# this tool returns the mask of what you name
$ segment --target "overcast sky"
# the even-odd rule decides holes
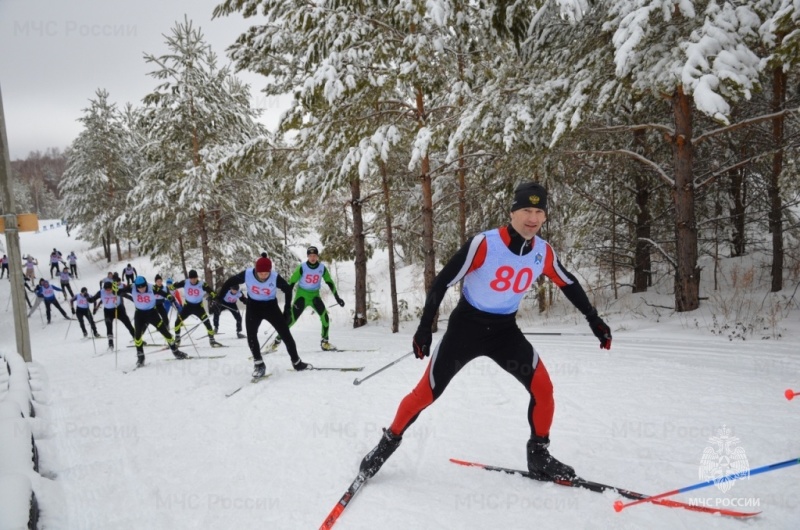
[[[207,41],[220,58],[220,65],[229,63],[225,50],[255,19],[244,20],[237,14],[211,21],[213,8],[223,0],[140,0],[127,2],[114,0],[0,0],[0,85],[5,113],[11,160],[26,158],[30,152],[55,147],[63,151],[81,131],[77,120],[99,87],[108,90],[111,100],[121,107],[128,101],[139,107],[142,98],[156,86],[156,80],[146,74],[153,69],[143,61],[143,54],[163,55],[167,51],[163,34],[169,34],[175,22],[187,15],[203,32]],[[265,110],[261,121],[274,131],[280,114],[288,105],[289,98],[267,98],[259,91],[266,85],[266,78],[247,72],[236,74],[250,85],[254,105]]]

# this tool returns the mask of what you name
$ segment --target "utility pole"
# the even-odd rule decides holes
[[[18,224],[12,188],[10,159],[2,98],[2,92],[0,89],[0,191],[5,211],[4,219],[9,265],[9,271],[17,351],[28,364],[32,360],[30,336],[24,298],[22,270],[22,261],[20,249]]]

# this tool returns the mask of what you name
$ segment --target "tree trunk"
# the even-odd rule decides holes
[[[651,224],[652,220],[649,207],[650,191],[646,174],[637,171],[634,176],[635,194],[635,199],[637,207],[637,212],[635,228],[636,238],[634,254],[634,266],[633,293],[646,292],[652,283],[651,254],[650,256]],[[634,141],[642,155],[646,155],[644,131],[637,130],[634,134]]]
[[[185,250],[182,235],[178,239],[179,247],[179,251],[182,268],[184,277],[188,277],[188,271],[186,263]]]
[[[617,274],[617,256],[618,252],[617,245],[617,220],[616,197],[616,187],[615,182],[612,178],[611,185],[611,216],[610,220],[611,224],[611,278],[615,300],[618,300]]]
[[[691,311],[699,308],[699,290],[700,270],[697,264],[698,256],[698,236],[695,215],[693,172],[692,120],[691,98],[683,92],[682,86],[679,86],[672,100],[675,124],[675,135],[672,140],[672,145],[675,170],[675,186],[673,193],[675,212],[676,265],[674,285],[676,311],[681,312]]]
[[[206,213],[204,207],[199,211],[197,224],[201,242],[201,250],[203,263],[204,279],[208,285],[213,285],[213,280],[210,265],[210,252],[208,236],[208,230],[206,220]]]
[[[111,261],[111,243],[110,232],[107,230],[105,235],[102,238],[104,253],[108,263],[112,262]]]
[[[115,243],[117,254],[117,258],[120,262],[124,260],[122,249],[119,238],[115,238]]]
[[[745,254],[746,246],[745,222],[744,173],[744,169],[735,169],[730,172],[729,194],[732,207],[731,217],[732,219],[731,252],[732,257],[740,257]]]
[[[352,327],[357,328],[367,325],[367,296],[366,289],[367,263],[362,206],[360,191],[360,178],[356,175],[350,180],[351,198],[351,207],[353,218],[353,233],[355,277],[355,308]]]
[[[782,288],[782,278],[784,254],[782,233],[782,202],[780,194],[780,177],[783,165],[784,117],[780,116],[774,119],[772,123],[772,145],[777,149],[772,159],[772,170],[770,175],[768,192],[770,205],[769,218],[769,225],[772,236],[772,260],[771,273],[772,277],[771,292],[779,292]],[[773,85],[772,112],[778,112],[784,110],[785,104],[787,76],[780,65],[773,70]]]
[[[435,277],[435,251],[433,233],[433,215],[432,182],[430,175],[430,159],[427,151],[421,161],[419,178],[421,183],[422,193],[422,245],[424,260],[424,287],[426,295],[430,290]],[[419,127],[423,127],[425,123],[425,112],[423,96],[421,89],[417,87],[416,102]],[[438,330],[438,312],[431,326],[433,333]]]
[[[388,252],[388,257],[390,288],[390,293],[392,309],[392,323],[391,328],[393,333],[399,332],[399,311],[397,295],[396,278],[396,271],[394,253],[394,246],[392,222],[392,217],[389,180],[385,163],[381,161],[379,164],[382,180],[385,216],[386,236],[386,240]]]
[[[537,302],[539,313],[544,313],[547,309],[547,305],[546,286],[545,279],[544,275],[540,275],[537,279],[536,284],[536,294]]]
[[[458,150],[459,154],[458,183],[459,220],[458,224],[460,245],[463,246],[467,240],[466,230],[467,218],[466,184],[466,172],[465,163],[463,158],[464,152],[463,144],[459,144]]]

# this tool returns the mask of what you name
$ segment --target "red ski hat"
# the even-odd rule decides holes
[[[255,263],[255,272],[271,272],[272,268],[272,262],[269,258],[265,257],[260,257]]]

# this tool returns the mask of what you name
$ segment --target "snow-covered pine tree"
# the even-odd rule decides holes
[[[151,75],[161,83],[144,98],[146,117],[150,140],[146,146],[150,163],[142,176],[132,197],[134,201],[150,199],[136,221],[144,232],[146,247],[156,256],[164,256],[169,267],[179,260],[183,269],[203,267],[205,280],[211,285],[222,280],[226,268],[240,267],[250,263],[266,245],[269,252],[282,251],[279,241],[272,243],[280,229],[265,212],[280,205],[270,192],[271,176],[267,168],[257,168],[248,159],[254,156],[255,146],[262,147],[270,142],[267,132],[254,120],[259,113],[249,105],[249,88],[231,74],[229,67],[218,67],[216,56],[204,39],[202,32],[188,20],[176,23],[166,41],[168,52],[160,56],[145,54],[145,61],[157,66]]]
[[[751,6],[712,1],[648,2],[636,0],[595,1],[591,15],[599,22],[572,34],[571,42],[565,42],[573,57],[563,56],[563,73],[558,79],[545,74],[542,81],[531,82],[532,88],[545,96],[548,85],[557,86],[562,94],[544,131],[552,131],[551,146],[566,130],[603,117],[597,113],[610,105],[624,111],[618,104],[648,94],[659,96],[668,104],[663,107],[660,121],[617,128],[614,121],[604,121],[608,132],[633,132],[637,127],[659,132],[672,150],[672,161],[668,167],[638,155],[632,150],[619,148],[605,151],[610,155],[625,155],[643,162],[673,189],[675,241],[675,303],[677,311],[690,311],[699,304],[698,232],[695,205],[696,191],[730,169],[729,164],[701,177],[696,171],[697,149],[715,137],[740,125],[730,123],[731,103],[750,96],[760,83],[759,59],[752,45],[752,38],[761,22]],[[614,78],[604,71],[581,67],[581,63],[600,52],[601,46],[613,52]],[[718,122],[703,134],[694,134],[693,124],[702,114]],[[530,40],[522,47],[530,58],[544,58],[539,49],[542,38]],[[589,38],[597,51],[593,54],[579,53],[590,48]],[[598,98],[591,97],[597,86],[601,87]],[[552,51],[547,49],[547,57],[552,58]]]
[[[114,232],[114,220],[123,214],[126,208],[126,196],[132,186],[131,175],[124,156],[128,132],[123,122],[123,117],[116,105],[109,102],[109,92],[99,89],[79,120],[83,124],[83,129],[67,151],[67,166],[59,187],[62,194],[62,206],[67,222],[78,229],[79,237],[94,243],[103,245],[107,261],[111,262],[111,244],[116,243],[118,260],[122,259],[118,236]]]
[[[267,94],[295,93],[295,106],[285,118],[281,130],[298,129],[296,145],[303,157],[298,179],[303,189],[312,189],[325,198],[334,188],[350,187],[353,212],[355,263],[365,262],[358,231],[360,212],[366,205],[358,179],[376,180],[369,189],[380,190],[382,185],[376,178],[381,163],[386,163],[390,151],[400,145],[410,149],[397,159],[416,173],[417,191],[412,195],[417,212],[417,237],[421,242],[425,284],[429,288],[435,273],[434,217],[436,197],[456,198],[444,181],[437,186],[436,179],[458,165],[458,160],[446,161],[446,149],[452,129],[452,115],[466,83],[452,80],[469,78],[471,64],[463,64],[469,44],[492,42],[481,33],[455,41],[452,33],[482,26],[471,22],[487,12],[484,8],[466,9],[460,2],[444,1],[434,3],[421,1],[360,3],[322,2],[312,5],[297,1],[284,2],[272,1],[247,2],[230,0],[214,10],[217,16],[240,10],[246,18],[257,13],[266,19],[262,25],[251,27],[229,51],[237,66],[270,76],[272,82],[264,89]],[[356,315],[364,313],[364,277],[367,271],[357,267]],[[459,236],[459,231],[444,230],[443,234]]]

